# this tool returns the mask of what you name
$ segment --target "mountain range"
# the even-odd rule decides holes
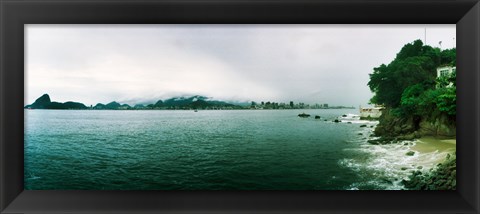
[[[52,102],[48,94],[45,94],[40,97],[33,103],[24,107],[30,109],[93,109],[116,110],[139,109],[207,109],[226,108],[233,109],[242,108],[241,106],[228,103],[223,101],[211,100],[207,97],[198,95],[187,97],[174,97],[169,99],[163,100],[159,100],[153,104],[144,105],[140,104],[133,106],[133,107],[127,104],[121,104],[115,101],[105,104],[99,103],[92,107],[88,107],[82,103],[69,101],[64,103],[56,102]]]

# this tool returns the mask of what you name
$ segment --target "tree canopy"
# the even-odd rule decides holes
[[[450,75],[437,78],[437,68],[443,66],[456,66],[456,48],[443,50],[429,46],[423,44],[421,40],[416,40],[411,43],[404,45],[393,61],[387,65],[383,64],[373,69],[368,85],[370,89],[374,94],[370,101],[372,104],[380,104],[391,108],[404,115],[420,115],[435,109],[455,116],[456,87],[455,83],[456,73],[454,72]]]

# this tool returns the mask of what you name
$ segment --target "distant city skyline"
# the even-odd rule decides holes
[[[402,46],[417,39],[424,40],[426,28],[427,45],[448,49],[455,46],[455,25],[39,25],[25,25],[26,44],[25,79],[25,104],[30,104],[43,94],[48,93],[53,100],[61,102],[72,101],[81,102],[89,106],[114,101],[131,105],[152,103],[173,97],[199,95],[230,102],[272,102],[285,103],[326,104],[340,106],[366,106],[372,95],[367,84],[374,67],[390,63]]]

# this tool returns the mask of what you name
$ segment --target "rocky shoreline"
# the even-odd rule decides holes
[[[456,133],[456,126],[455,121],[449,116],[436,111],[431,112],[430,115],[425,115],[421,117],[417,116],[413,116],[405,118],[399,117],[392,112],[392,109],[387,108],[383,112],[382,116],[379,118],[380,122],[375,128],[374,133],[375,138],[368,140],[368,143],[375,145],[380,145],[396,143],[402,143],[402,141],[411,141],[428,136],[432,137],[440,141],[439,139],[455,139]],[[456,156],[455,152],[450,152],[445,160],[428,171],[424,169],[415,170],[407,179],[402,180],[402,184],[409,190],[452,190],[456,189]],[[442,145],[434,144],[437,150]],[[413,154],[405,154],[407,155],[414,155]]]
[[[374,131],[374,135],[392,139],[396,138],[400,140],[411,140],[426,136],[433,136],[443,138],[455,138],[456,134],[456,126],[455,122],[450,116],[436,112],[432,112],[431,115],[427,115],[422,117],[414,116],[403,118],[396,116],[392,112],[392,110],[387,108],[383,112],[382,116],[379,119],[380,122]]]
[[[407,190],[456,190],[456,153],[448,154],[444,162],[438,164],[436,167],[425,173],[421,173],[423,172],[419,170],[413,171],[408,180],[401,180]]]
[[[434,167],[429,169],[421,165],[419,165],[417,169],[411,172],[407,179],[402,179],[401,183],[404,186],[405,190],[456,190],[456,151],[447,154],[445,159],[436,163]],[[376,139],[368,140],[368,143],[375,145],[398,144],[403,143],[404,145],[408,145],[408,142],[412,139],[405,139],[401,137],[380,137]],[[414,149],[404,154],[407,156],[412,156],[418,153],[421,154],[423,153]],[[441,147],[440,144],[436,146]],[[401,168],[404,169],[406,170],[408,168]]]
[[[413,141],[428,137],[432,138],[434,142],[430,142],[432,152],[442,149],[442,139],[455,139],[456,128],[455,124],[442,115],[436,115],[436,117],[418,118],[399,118],[395,116],[387,109],[380,119],[380,123],[375,127],[373,135],[375,137],[370,139],[367,142],[373,145],[402,144],[406,142]],[[423,167],[416,169],[406,178],[401,181],[406,190],[456,190],[456,151],[449,151],[444,160],[436,160],[438,161],[433,168],[427,167]],[[406,156],[412,156],[420,151],[405,153]]]

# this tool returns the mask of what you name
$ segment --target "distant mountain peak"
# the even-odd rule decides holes
[[[132,108],[129,104],[122,104],[118,102],[114,101],[107,104],[98,103],[90,108],[94,109],[105,109],[114,110],[133,109],[137,108],[142,109],[205,109],[225,108],[226,107],[230,108],[239,107],[234,104],[223,101],[215,100],[209,97],[204,96],[200,95],[195,95],[191,96],[182,96],[174,97],[167,99],[163,101],[159,99],[155,104],[141,105],[136,105]],[[56,102],[52,102],[48,94],[44,94],[36,100],[33,104],[25,106],[25,108],[38,109],[87,109],[88,107],[81,103],[71,102],[62,103]]]
[[[34,103],[40,102],[41,103],[50,103],[51,101],[51,100],[48,94],[43,94],[42,96],[37,99],[36,100]]]
[[[25,108],[34,109],[85,109],[87,108],[84,104],[71,101],[66,102],[64,103],[56,102],[52,102],[48,94],[44,94],[36,100],[33,104],[25,106]]]

